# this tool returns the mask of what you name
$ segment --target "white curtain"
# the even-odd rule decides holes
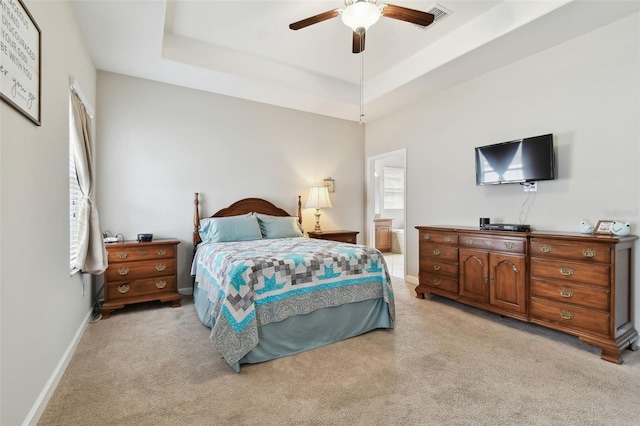
[[[77,259],[75,267],[85,273],[99,274],[105,271],[107,267],[107,255],[100,227],[97,208],[93,199],[94,193],[94,175],[93,140],[91,118],[78,96],[72,90],[71,97],[73,115],[77,136],[74,146],[74,157],[79,186],[83,196],[78,208],[77,214],[78,226]]]

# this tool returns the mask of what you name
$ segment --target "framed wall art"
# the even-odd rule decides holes
[[[0,28],[0,98],[37,125],[41,126],[41,33],[40,29],[24,4],[21,0],[0,0],[0,11],[1,15]]]

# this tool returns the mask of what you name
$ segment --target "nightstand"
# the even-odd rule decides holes
[[[130,241],[106,244],[109,265],[104,275],[104,302],[101,308],[102,319],[110,318],[111,310],[123,308],[125,305],[150,301],[172,302],[172,307],[180,307],[181,296],[177,290],[177,246],[181,241],[173,239],[159,239],[149,242],[142,242]]]
[[[357,242],[357,234],[360,233],[355,231],[341,230],[333,230],[331,231],[308,232],[309,237],[311,238],[327,240],[356,244]]]

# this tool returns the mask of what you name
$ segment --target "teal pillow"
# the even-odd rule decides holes
[[[233,216],[227,217],[207,218],[200,220],[200,225],[199,234],[203,242],[224,242],[239,241],[256,240],[262,238],[261,230],[256,217],[252,215],[244,215],[242,216]]]
[[[296,217],[285,217],[273,216],[256,213],[259,222],[259,226],[263,237],[268,239],[300,237],[304,236],[303,230]]]

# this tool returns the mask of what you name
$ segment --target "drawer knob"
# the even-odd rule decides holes
[[[166,281],[159,281],[155,283],[155,285],[158,289],[162,289],[162,288],[166,287]]]
[[[515,243],[510,241],[506,241],[505,243],[504,241],[505,248],[509,249],[513,249],[515,247]]]
[[[491,246],[492,244],[492,240],[485,240],[485,244],[488,246]]]
[[[166,250],[164,249],[160,249],[158,250],[157,251],[157,255],[162,256],[166,255]]]
[[[560,317],[564,319],[569,320],[573,319],[575,314],[574,313],[567,310],[563,310],[559,312],[560,316]]]
[[[435,264],[434,263],[433,268],[435,271],[439,271],[441,268],[442,267],[438,264]]]
[[[595,257],[597,253],[596,250],[590,248],[586,248],[582,250],[583,255],[586,257],[591,258]]]
[[[139,253],[140,255],[145,256],[147,254],[146,250],[140,250]]]
[[[127,267],[120,267],[122,268],[118,268],[118,273],[123,276],[128,274],[129,270],[129,268]]]
[[[560,267],[559,270],[560,274],[564,275],[565,276],[570,276],[574,274],[574,269],[567,267]]]
[[[430,239],[430,235],[426,233],[423,235],[423,239],[425,240],[429,240]]]
[[[156,270],[160,272],[165,270],[166,268],[166,264],[157,264],[155,267]]]
[[[473,245],[474,244],[474,240],[472,239],[466,239],[466,243],[470,245]]]
[[[448,235],[447,234],[444,238],[444,239],[446,242],[450,242],[452,241],[452,237]]]
[[[544,253],[550,253],[552,251],[552,247],[548,245],[544,245],[540,247],[540,251]]]
[[[440,250],[436,248],[436,249],[433,250],[433,254],[437,256],[441,254],[441,251]]]
[[[561,296],[566,298],[570,298],[574,295],[574,291],[566,288],[561,288],[560,287],[559,292]]]
[[[118,286],[118,292],[122,294],[126,293],[130,290],[130,286],[127,284],[122,284],[124,285]]]
[[[120,252],[122,253],[118,253],[118,257],[121,259],[126,259],[128,257],[128,253],[126,252]]]
[[[433,281],[434,285],[439,286],[441,284],[441,280],[438,278],[434,278]]]

